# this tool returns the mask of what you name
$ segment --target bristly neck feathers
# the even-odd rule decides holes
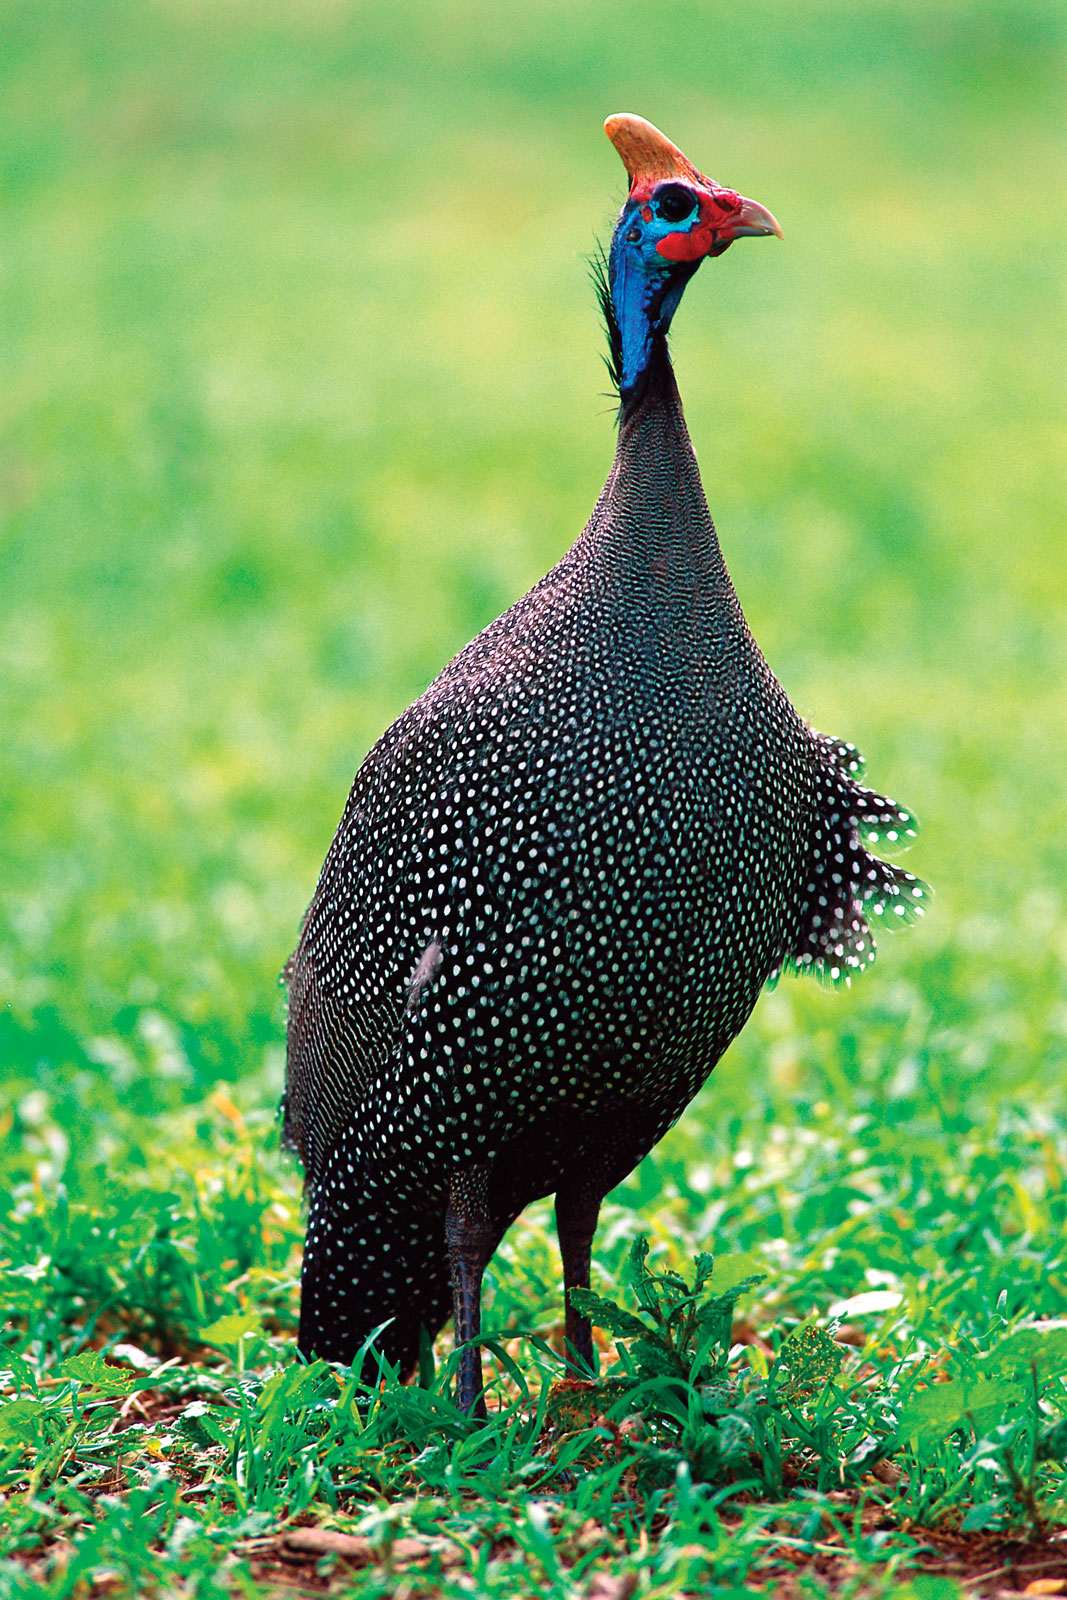
[[[634,228],[624,211],[607,254],[600,247],[590,266],[608,340],[607,369],[620,400],[620,423],[629,419],[650,390],[656,374],[668,368],[667,333],[686,286],[700,262],[662,262],[651,272],[634,258],[625,235]]]

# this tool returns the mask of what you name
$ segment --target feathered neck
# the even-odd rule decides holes
[[[652,283],[626,271],[614,241],[610,257],[600,246],[591,261],[591,273],[605,327],[609,350],[604,360],[613,386],[620,399],[619,425],[630,419],[645,398],[671,369],[666,339],[670,323],[688,282],[700,263],[687,263]]]

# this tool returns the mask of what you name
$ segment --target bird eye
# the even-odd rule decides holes
[[[665,186],[656,192],[653,202],[658,213],[663,220],[674,223],[681,221],[692,213],[696,204],[696,197],[692,190],[677,184]]]

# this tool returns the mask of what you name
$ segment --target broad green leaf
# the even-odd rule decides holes
[[[699,1392],[704,1415],[713,1418],[721,1417],[737,1405],[738,1397],[737,1385],[708,1383],[700,1386]]]
[[[649,1333],[648,1326],[631,1313],[589,1290],[582,1288],[572,1288],[569,1292],[570,1302],[578,1311],[615,1336],[624,1338],[643,1337]]]
[[[647,1258],[649,1250],[649,1241],[646,1235],[639,1235],[633,1242],[630,1249],[624,1275],[625,1280],[630,1284],[640,1305],[647,1311],[654,1312],[657,1307],[657,1298],[653,1277],[647,1266]]]
[[[978,1375],[931,1386],[911,1393],[902,1410],[899,1429],[901,1438],[920,1447],[937,1444],[957,1428],[972,1425],[978,1434],[1004,1420],[1009,1408],[1025,1398],[1025,1389],[1015,1380]]]
[[[136,1381],[136,1376],[133,1372],[109,1365],[98,1351],[87,1350],[70,1357],[61,1364],[59,1370],[61,1376],[86,1384],[93,1385],[106,1395],[119,1396],[129,1394]]]
[[[714,1273],[716,1259],[713,1254],[706,1252],[700,1252],[695,1258],[695,1281],[694,1286],[697,1293],[703,1292]]]
[[[0,1446],[20,1445],[31,1446],[39,1442],[43,1408],[39,1401],[27,1397],[9,1401],[0,1406]]]
[[[733,1312],[739,1299],[751,1288],[763,1281],[765,1274],[744,1276],[729,1289],[715,1295],[697,1312],[696,1319],[698,1325],[706,1325],[714,1319]],[[717,1287],[713,1279],[712,1290]]]
[[[21,1356],[12,1351],[7,1351],[0,1358],[0,1370],[6,1369],[19,1387],[29,1390],[32,1394],[36,1394],[38,1389],[38,1375],[34,1368]]]
[[[200,1330],[199,1336],[203,1343],[223,1347],[238,1343],[242,1337],[261,1332],[261,1320],[254,1312],[227,1314]]]
[[[632,1348],[633,1355],[638,1365],[642,1377],[661,1377],[678,1378],[682,1376],[681,1364],[677,1355],[662,1344],[654,1334],[636,1342]]]
[[[681,1299],[693,1299],[693,1293],[684,1279],[678,1274],[670,1270],[665,1270],[660,1273],[650,1274],[650,1279],[657,1287],[660,1294],[665,1294],[668,1290],[675,1296]]]
[[[1007,1376],[1028,1377],[1032,1367],[1036,1367],[1039,1383],[1067,1375],[1067,1327],[1045,1329],[1030,1327],[1019,1329],[1003,1341],[981,1361],[981,1370],[990,1376],[1000,1375]]]

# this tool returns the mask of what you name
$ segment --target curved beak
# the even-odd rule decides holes
[[[774,235],[783,238],[782,229],[772,214],[765,208],[753,200],[743,198],[736,222],[727,223],[730,237]]]

